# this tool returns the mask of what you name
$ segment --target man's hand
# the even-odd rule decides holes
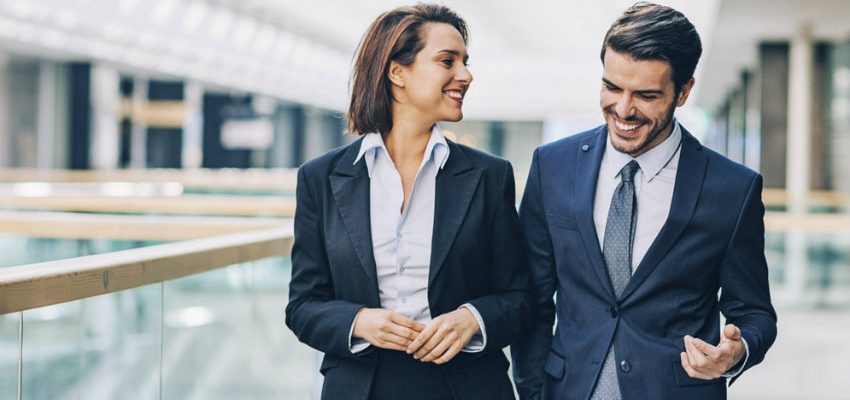
[[[475,334],[480,333],[480,328],[476,319],[472,312],[464,306],[459,309],[434,318],[431,322],[415,339],[407,348],[408,354],[414,354],[414,358],[426,362],[433,362],[437,364],[442,364],[448,362],[464,348]]]
[[[355,317],[353,336],[361,338],[373,345],[380,348],[401,351],[405,351],[417,336],[426,326],[395,312],[377,308],[362,308]]]
[[[685,351],[680,354],[682,366],[691,378],[709,380],[718,378],[741,361],[745,354],[746,350],[741,338],[740,330],[735,325],[729,324],[723,329],[723,336],[718,346],[711,345],[700,339],[689,336],[684,336]]]

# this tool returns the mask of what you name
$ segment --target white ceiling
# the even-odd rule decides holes
[[[361,1],[337,0],[0,0],[0,48],[10,52],[66,59],[94,59],[128,71],[190,79],[212,87],[225,87],[340,110],[346,107],[348,75],[353,52],[363,32],[379,13],[410,1],[380,0]],[[554,120],[599,118],[598,97],[600,71],[599,46],[609,25],[633,0],[534,0],[520,1],[443,0],[467,20],[470,30],[470,62],[475,81],[465,103],[465,116],[475,119],[547,119]],[[705,52],[697,72],[696,103],[710,110],[717,106],[745,66],[755,65],[755,52],[760,38],[789,38],[804,21],[811,21],[815,37],[850,38],[850,0],[672,0],[659,2],[681,10],[695,24],[702,37]]]
[[[702,90],[697,99],[697,104],[712,111],[718,108],[732,88],[737,84],[743,70],[751,70],[757,65],[758,49],[759,43],[765,41],[788,41],[808,25],[813,40],[842,41],[850,40],[850,0],[726,0],[721,2],[715,24],[712,42],[703,59]]]
[[[598,118],[598,94],[601,69],[599,50],[605,32],[613,20],[635,1],[629,0],[573,0],[569,1],[541,0],[515,1],[449,0],[441,2],[457,11],[468,23],[470,30],[470,64],[475,80],[465,103],[465,114],[471,118],[504,119],[585,118]],[[374,18],[382,12],[411,2],[390,0],[354,1],[337,0],[291,1],[267,0],[216,0],[216,3],[318,40],[351,57],[360,38]],[[708,42],[711,36],[717,0],[676,0],[659,2],[674,7],[688,15]]]

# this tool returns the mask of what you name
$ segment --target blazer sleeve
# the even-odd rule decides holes
[[[514,378],[520,399],[535,399],[540,397],[542,392],[544,364],[550,349],[553,335],[552,331],[555,318],[555,305],[553,297],[556,289],[556,270],[552,244],[543,206],[540,172],[539,148],[534,154],[519,212],[520,226],[525,238],[527,250],[526,254],[530,271],[530,285],[532,292],[531,322],[518,341],[512,345],[512,359],[514,363]]]
[[[761,200],[762,184],[762,177],[756,173],[752,180],[735,228],[720,268],[720,283],[721,287],[720,306],[727,322],[738,326],[748,346],[749,356],[742,372],[762,361],[767,351],[774,341],[777,333],[776,314],[771,304],[768,279],[768,269],[764,253],[764,206]],[[739,373],[732,381],[741,375]]]
[[[294,239],[291,253],[292,273],[289,289],[289,302],[285,311],[285,320],[287,325],[302,342],[324,353],[342,357],[355,357],[349,349],[349,333],[356,314],[365,305],[334,299],[334,285],[324,247],[322,218],[318,200],[310,190],[311,179],[306,177],[305,166],[298,170],[296,193],[296,210],[294,220]]]
[[[501,179],[496,208],[490,230],[489,246],[491,267],[488,275],[490,294],[468,301],[479,313],[485,325],[487,334],[487,343],[484,352],[500,350],[515,340],[519,335],[529,313],[528,284],[527,268],[524,256],[515,203],[515,190],[513,170],[509,163],[505,161]]]

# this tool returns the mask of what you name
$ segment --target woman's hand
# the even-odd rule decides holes
[[[388,310],[377,308],[362,308],[355,317],[353,336],[361,338],[379,348],[402,351],[406,351],[408,347],[426,326],[402,315]]]
[[[448,362],[466,346],[474,335],[480,332],[480,328],[476,319],[472,312],[464,306],[456,310],[442,315],[433,319],[429,325],[419,333],[413,342],[407,348],[407,352],[423,362],[433,362],[437,364],[442,364]]]

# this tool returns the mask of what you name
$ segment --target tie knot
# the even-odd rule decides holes
[[[640,168],[636,160],[632,160],[622,168],[620,172],[621,180],[624,182],[633,182],[634,177],[636,173]]]

